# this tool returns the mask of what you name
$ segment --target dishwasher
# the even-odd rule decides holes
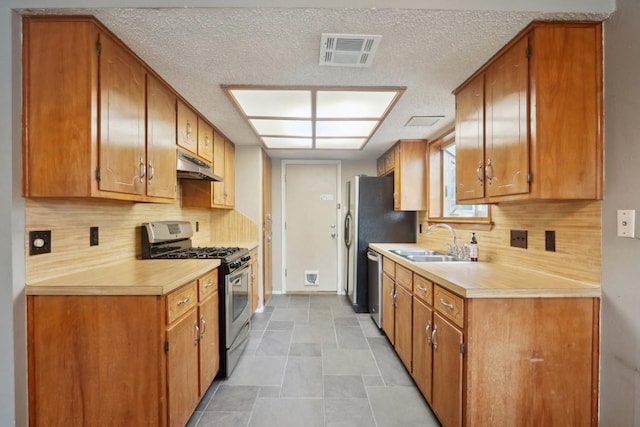
[[[367,251],[368,291],[368,304],[370,315],[378,327],[381,328],[382,310],[381,298],[382,290],[382,256],[374,251],[369,250]]]

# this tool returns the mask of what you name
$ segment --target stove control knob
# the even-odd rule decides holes
[[[251,256],[249,255],[244,255],[246,256],[242,256],[241,260],[243,261],[241,262],[246,262],[250,260],[251,258]]]

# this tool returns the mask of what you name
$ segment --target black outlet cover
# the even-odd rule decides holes
[[[510,246],[520,248],[527,249],[527,230],[510,230]]]
[[[99,245],[99,227],[95,226],[91,226],[93,227],[90,227],[90,246],[95,246]]]
[[[555,252],[556,248],[555,247],[555,231],[551,231],[547,230],[546,232],[545,230],[545,250],[548,251]]]
[[[51,252],[51,230],[41,230],[39,231],[29,231],[29,255],[35,255],[49,253]]]

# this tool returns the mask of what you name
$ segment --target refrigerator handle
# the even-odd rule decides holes
[[[350,248],[352,242],[351,237],[351,221],[352,217],[351,212],[348,212],[345,217],[344,224],[344,238],[345,244],[347,248]]]

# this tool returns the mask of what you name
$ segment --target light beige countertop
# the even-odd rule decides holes
[[[601,287],[597,284],[582,282],[529,270],[497,264],[482,262],[414,262],[389,251],[393,249],[404,248],[425,248],[416,244],[406,243],[373,243],[368,246],[382,255],[407,268],[465,298],[558,298],[601,297]]]
[[[196,279],[220,265],[220,261],[213,259],[185,259],[173,260],[169,259],[149,260],[136,260],[125,261],[54,278],[26,285],[26,295],[164,295]]]

